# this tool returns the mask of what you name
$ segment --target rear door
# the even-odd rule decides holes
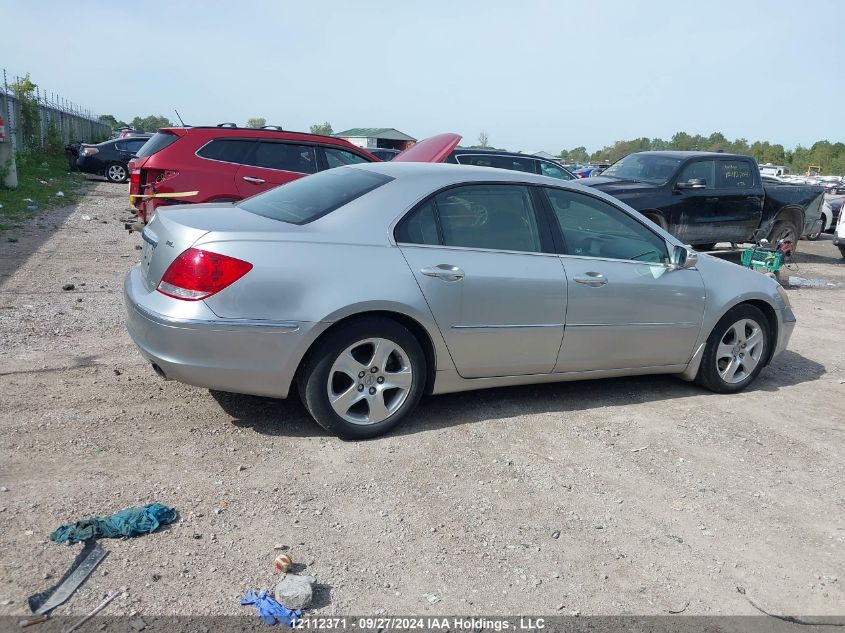
[[[239,168],[235,176],[236,187],[241,196],[248,197],[318,171],[318,162],[316,149],[314,145],[265,140],[260,140],[251,154],[246,159],[246,163]]]
[[[396,231],[396,239],[426,299],[460,375],[467,378],[549,373],[554,366],[562,336],[567,297],[566,282],[560,261],[552,252],[549,233],[537,211],[536,197],[527,185],[475,183],[446,189],[423,203],[401,222]]]
[[[704,308],[704,285],[699,273],[696,269],[674,270],[668,265],[669,252],[664,239],[626,212],[603,200],[583,193],[564,189],[546,188],[547,199],[562,242],[562,261],[568,281],[568,304],[564,338],[555,368],[557,372],[623,369],[685,364],[689,361],[700,330]]]
[[[763,188],[756,175],[757,171],[749,159],[735,158],[716,159],[715,194],[717,198],[717,224],[724,237],[720,241],[742,242],[749,240],[760,224],[763,206]]]

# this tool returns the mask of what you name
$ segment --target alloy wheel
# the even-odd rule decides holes
[[[327,389],[329,402],[337,415],[351,423],[361,425],[377,424],[387,419],[402,407],[410,392],[413,380],[413,372],[407,353],[396,343],[384,338],[368,338],[352,344],[339,354],[329,371]]]
[[[716,354],[716,369],[719,375],[726,383],[733,384],[740,383],[751,375],[762,360],[765,346],[765,339],[763,331],[759,323],[752,319],[740,319],[728,328],[721,339]]]
[[[126,176],[126,170],[120,165],[110,165],[108,168],[108,173],[107,173],[109,180],[118,182],[124,180]]]

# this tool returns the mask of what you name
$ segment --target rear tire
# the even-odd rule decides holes
[[[104,170],[104,174],[107,180],[112,183],[118,184],[127,182],[128,176],[128,169],[120,163],[113,162],[108,164]]]
[[[783,219],[777,221],[774,225],[768,237],[769,242],[774,246],[782,239],[788,239],[792,244],[792,250],[794,254],[797,250],[800,235],[799,228],[792,220]]]
[[[708,338],[696,380],[699,385],[717,393],[734,393],[743,390],[756,379],[763,367],[773,341],[773,337],[767,319],[761,310],[749,304],[741,304],[729,310],[716,325]]]
[[[838,246],[839,250],[842,257],[845,258],[845,246]]]
[[[422,395],[426,380],[426,357],[415,336],[401,324],[385,317],[366,317],[343,325],[323,338],[309,353],[298,379],[299,393],[306,408],[318,424],[328,431],[345,440],[362,440],[382,435],[400,424],[416,407]]]

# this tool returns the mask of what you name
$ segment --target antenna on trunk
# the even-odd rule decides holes
[[[186,127],[179,114],[178,112],[179,111],[174,108],[174,113],[175,111],[176,115],[180,122],[183,127]]]

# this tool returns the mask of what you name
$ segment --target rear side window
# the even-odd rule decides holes
[[[236,205],[242,209],[269,218],[299,225],[306,224],[335,210],[393,180],[393,178],[380,174],[353,168],[344,168],[323,171],[314,175],[299,179],[244,200]]]
[[[165,132],[157,132],[147,140],[145,144],[137,151],[136,156],[141,157],[150,156],[164,149],[180,138],[177,135]]]
[[[459,164],[500,168],[515,171],[520,171],[530,173],[537,173],[535,169],[535,160],[530,158],[525,157],[491,154],[480,154],[476,155],[464,154],[460,154],[456,157]]]
[[[444,190],[418,208],[397,227],[396,236],[397,242],[419,244],[442,244],[446,246],[528,252],[542,252],[542,246],[534,209],[528,187],[517,185],[468,185]],[[437,222],[442,232],[442,241],[438,233]]]
[[[238,139],[215,139],[205,145],[197,151],[197,155],[207,159],[240,164],[244,162],[251,148],[255,145],[255,141]]]
[[[355,153],[343,150],[325,147],[324,150],[328,168],[333,168],[348,165],[352,165],[366,162],[370,162],[362,156]]]
[[[436,214],[433,200],[429,200],[413,212],[401,223],[397,227],[395,235],[396,241],[400,243],[436,245],[440,243],[438,234]]]
[[[260,141],[254,155],[249,159],[249,164],[258,167],[309,174],[314,174],[317,170],[316,151],[314,146],[275,142]]]
[[[716,184],[717,188],[736,189],[750,188],[754,186],[754,178],[750,163],[747,161],[737,160],[739,161],[718,161],[716,168]]]
[[[146,143],[146,139],[134,139],[117,143],[116,145],[118,150],[134,153],[138,151]]]

